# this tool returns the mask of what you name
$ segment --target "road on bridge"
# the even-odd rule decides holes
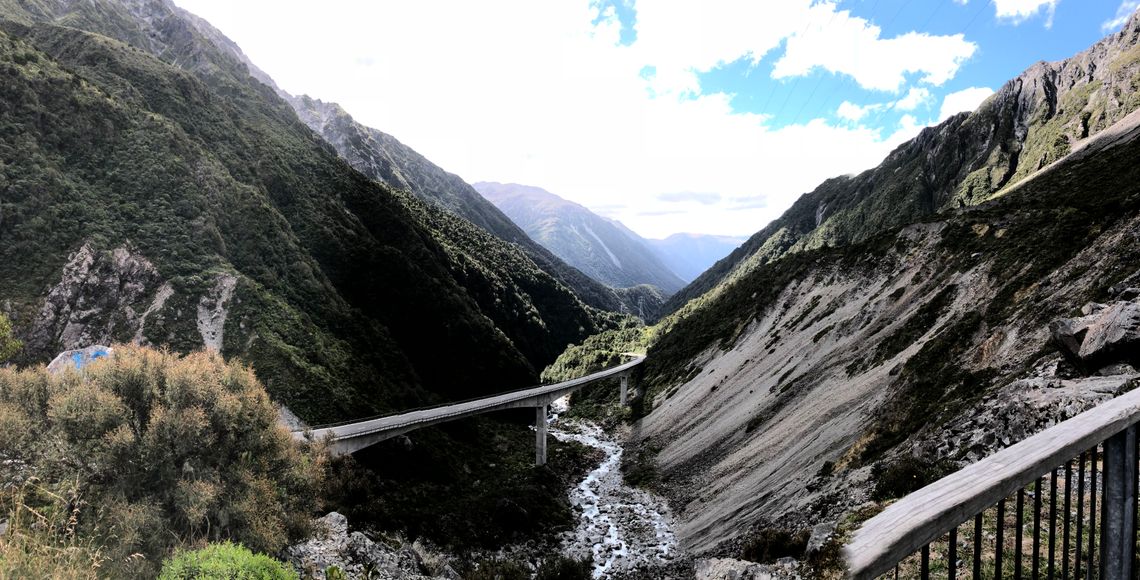
[[[644,354],[622,353],[634,359],[617,366],[582,377],[550,385],[544,385],[463,402],[444,405],[397,414],[365,419],[354,422],[319,427],[309,430],[292,432],[295,440],[330,440],[330,452],[337,455],[349,454],[382,441],[423,427],[506,409],[532,407],[536,408],[536,464],[541,465],[546,462],[546,415],[550,403],[587,385],[613,377],[621,378],[621,404],[627,403],[628,378],[633,369],[646,360]]]

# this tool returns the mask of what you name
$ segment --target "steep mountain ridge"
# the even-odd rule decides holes
[[[882,165],[859,176],[831,179],[748,243],[761,248],[733,268],[711,290],[659,324],[646,364],[644,416],[635,426],[632,473],[656,474],[655,486],[669,496],[680,521],[678,535],[683,545],[698,552],[738,555],[743,536],[758,528],[800,529],[838,520],[867,500],[894,497],[1133,387],[1140,376],[1119,354],[1089,366],[1062,349],[1050,329],[1055,320],[1136,304],[1140,257],[1140,114],[1106,107],[1105,117],[1116,121],[1073,143],[1071,154],[1042,164],[1032,151],[1044,124],[1017,124],[1018,115],[989,117],[989,121],[1007,120],[1020,152],[988,167],[994,176],[1011,175],[1001,189],[969,190],[971,164],[958,164],[955,175],[967,176],[955,189],[908,179],[930,161],[954,158],[960,152],[1006,155],[990,129],[975,132],[985,111],[1002,108],[1049,112],[1048,99],[1033,100],[1028,73],[970,115],[960,115],[897,149]],[[914,204],[878,218],[876,229],[859,231],[839,222],[827,227],[829,201],[840,202],[840,212],[868,212],[890,198]],[[1133,63],[1128,51],[1102,50],[1123,38],[1134,46],[1140,18],[1134,17],[1126,28],[1082,55],[1116,54],[1111,63]],[[1068,105],[1054,109],[1052,119],[1075,113],[1079,128],[1082,109]],[[896,172],[905,176],[890,189],[873,181]],[[1034,159],[1034,171],[1015,178],[1024,159]],[[843,234],[832,242],[812,244],[829,232]],[[1030,71],[1079,70],[1051,64]],[[1117,103],[1128,103],[1135,93],[1121,93]],[[1121,65],[1113,75],[1136,73]]]
[[[478,192],[506,214],[532,238],[561,258],[593,278],[614,287],[623,288],[646,284],[658,287],[667,295],[676,292],[685,283],[666,266],[641,238],[626,228],[595,214],[585,207],[567,200],[538,187],[490,182],[472,184]]]
[[[216,45],[172,4],[155,0],[132,2],[7,2],[2,5],[5,79],[0,124],[3,140],[0,295],[18,333],[29,341],[23,361],[43,360],[84,340],[138,340],[188,351],[213,342],[227,355],[249,360],[273,396],[312,423],[354,417],[445,398],[461,398],[535,382],[537,369],[569,343],[598,330],[608,317],[584,307],[570,291],[530,265],[529,260],[467,223],[458,224],[354,171],[267,86],[253,79],[244,63]],[[455,241],[443,233],[468,235],[465,242],[519,275],[505,279],[449,249]],[[448,352],[449,365],[438,365],[437,352]],[[126,45],[105,35],[116,35],[140,44]]]
[[[1055,63],[1039,62],[1003,86],[972,113],[961,113],[936,126],[924,129],[916,138],[896,148],[880,165],[861,174],[830,179],[797,200],[789,210],[670,299],[664,311],[674,312],[722,283],[791,252],[858,242],[890,228],[901,226],[941,211],[977,205],[995,197],[1033,173],[1064,157],[1074,148],[1140,107],[1140,17],[1134,15],[1122,29],[1074,57]]]

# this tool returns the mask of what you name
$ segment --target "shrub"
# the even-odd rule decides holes
[[[499,557],[481,559],[463,571],[462,575],[465,580],[528,580],[531,576],[530,571],[523,565],[515,561]]]
[[[592,576],[592,568],[590,560],[579,560],[560,555],[545,559],[539,569],[534,580],[590,580]]]
[[[283,563],[263,554],[255,554],[243,546],[227,542],[209,545],[199,550],[180,552],[164,563],[158,579],[166,580],[296,580],[297,574]]]
[[[223,361],[219,355],[200,353],[183,357],[138,347],[119,346],[113,358],[101,360],[86,368],[84,376],[72,371],[56,376],[43,371],[0,369],[0,458],[0,474],[7,482],[34,475],[45,490],[62,496],[69,489],[88,506],[74,528],[80,536],[96,539],[109,559],[107,567],[111,572],[152,575],[161,559],[180,546],[232,539],[259,551],[272,553],[307,532],[309,517],[315,512],[325,464],[319,449],[304,453],[293,444],[288,433],[276,424],[276,411],[250,369]],[[33,509],[46,509],[50,503],[26,500]]]
[[[771,563],[783,557],[802,558],[806,549],[810,534],[809,530],[801,530],[798,534],[788,530],[764,528],[758,531],[746,540],[742,549],[742,556],[746,560],[762,563]]]
[[[4,362],[17,354],[22,347],[22,343],[13,337],[10,322],[4,314],[0,313],[0,362]]]
[[[904,455],[889,463],[879,462],[873,465],[871,475],[874,485],[872,499],[879,501],[900,498],[934,482],[954,470],[943,463],[932,463],[924,461],[909,455]]]

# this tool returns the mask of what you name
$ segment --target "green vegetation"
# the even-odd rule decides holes
[[[556,555],[546,559],[540,566],[534,580],[591,580],[592,576],[592,566],[590,560],[577,560],[560,555]]]
[[[122,246],[152,262],[160,279],[148,282],[147,296],[154,296],[161,281],[170,282],[175,294],[148,321],[145,338],[185,353],[202,345],[193,319],[198,301],[223,273],[239,279],[228,317],[223,354],[248,359],[274,398],[315,424],[515,388],[537,382],[537,372],[569,344],[607,327],[613,316],[590,309],[515,248],[448,214],[392,191],[353,171],[297,120],[286,104],[246,73],[244,65],[191,32],[192,43],[172,42],[161,58],[210,65],[184,71],[110,38],[45,24],[28,27],[12,24],[0,31],[0,68],[6,75],[0,98],[10,105],[0,112],[0,166],[5,242],[0,249],[0,294],[10,299],[21,325],[35,319],[44,289],[56,284],[69,255],[87,242],[100,257]],[[72,7],[71,24],[132,41],[133,16],[84,4]],[[27,346],[19,363],[43,362],[60,350],[54,336]],[[87,321],[93,326],[116,325],[114,335],[126,341],[134,334],[106,310]],[[83,287],[85,301],[105,301],[98,288]],[[437,364],[440,352],[448,353],[450,364]],[[150,303],[129,305],[141,313]],[[158,36],[143,45],[171,40]]]
[[[10,322],[4,314],[0,313],[0,363],[4,362],[17,354],[23,346],[22,343],[13,336]]]
[[[165,562],[159,575],[159,580],[296,580],[297,574],[285,564],[263,554],[255,554],[242,546],[227,542],[208,545],[202,549],[190,551],[181,551]]]
[[[909,318],[890,335],[878,343],[872,356],[854,361],[846,369],[849,377],[875,367],[892,358],[913,344],[933,328],[949,308],[957,294],[957,286],[952,284],[943,287],[935,296],[921,305],[913,316]]]
[[[0,537],[0,578],[29,578],[36,577],[66,580],[96,579],[108,558],[93,539],[79,537],[76,533],[78,509],[71,500],[75,497],[72,493],[65,497],[47,490],[38,480],[30,478],[21,485],[8,487],[4,492],[8,528]]]
[[[874,485],[872,492],[872,499],[882,501],[900,498],[946,476],[955,470],[952,466],[940,464],[932,465],[928,462],[916,458],[910,455],[904,455],[889,463],[877,463],[873,466],[871,475]]]
[[[4,456],[3,480],[26,482],[18,492],[5,491],[0,500],[11,521],[31,517],[68,523],[40,539],[60,547],[77,541],[91,557],[104,558],[103,569],[115,576],[153,575],[161,559],[177,548],[202,542],[232,539],[258,551],[273,552],[306,533],[322,488],[324,465],[319,449],[303,453],[276,423],[276,411],[250,369],[223,362],[219,356],[198,353],[184,357],[136,347],[118,346],[114,357],[96,362],[79,374],[50,375],[41,370],[0,369],[0,455]]]
[[[745,540],[741,553],[743,559],[761,563],[773,563],[780,558],[787,557],[802,559],[810,536],[810,530],[801,530],[797,532],[781,529],[765,528],[754,533]]]
[[[565,491],[596,465],[596,458],[586,446],[548,439],[548,465],[534,468],[534,434],[527,424],[535,418],[532,408],[502,413],[504,421],[474,418],[416,431],[407,438],[386,441],[333,463],[325,490],[329,506],[359,525],[372,523],[385,529],[401,531],[411,538],[426,537],[438,545],[460,553],[470,549],[496,549],[507,543],[539,537],[551,537],[572,527],[576,521]]]

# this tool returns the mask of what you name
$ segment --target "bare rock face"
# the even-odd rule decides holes
[[[228,273],[223,273],[218,276],[214,286],[209,293],[201,297],[197,309],[197,326],[207,350],[215,352],[221,351],[224,341],[224,329],[229,307],[237,282],[237,277]]]
[[[128,340],[133,336],[139,336],[149,314],[160,308],[170,292],[153,264],[130,248],[121,247],[109,252],[96,251],[90,244],[86,244],[70,256],[57,284],[50,289],[26,339],[28,351],[40,355],[48,355],[64,350],[83,348],[93,344],[108,344]],[[167,288],[166,292],[157,291],[163,287]]]
[[[1110,305],[1089,305],[1081,311],[1089,314],[1078,318],[1056,320],[1051,324],[1050,329],[1053,339],[1069,357],[1080,362],[1083,367],[1091,371],[1116,363],[1140,363],[1140,301],[1118,301]]]
[[[329,577],[329,571],[334,568],[342,572],[349,578],[365,578],[391,580],[427,580],[453,577],[445,573],[438,576],[430,576],[417,552],[409,546],[393,548],[382,542],[375,542],[366,535],[358,531],[349,533],[347,518],[338,512],[331,512],[316,521],[317,533],[305,542],[285,548],[284,557],[306,578],[323,579]]]
[[[726,558],[710,558],[697,561],[695,567],[695,580],[780,580],[801,578],[798,562],[790,558],[782,559],[775,564],[768,565],[745,561]]]

